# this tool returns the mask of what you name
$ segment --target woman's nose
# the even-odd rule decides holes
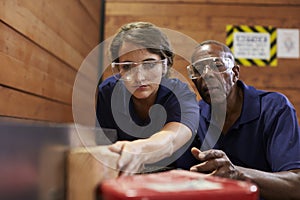
[[[140,66],[135,67],[135,74],[136,80],[140,81],[145,79],[145,71],[142,66],[143,65],[138,65]]]

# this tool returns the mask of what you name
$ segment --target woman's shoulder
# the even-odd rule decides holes
[[[114,88],[117,82],[117,79],[113,76],[111,76],[107,78],[100,83],[98,89],[100,91],[106,90],[110,90]]]
[[[193,100],[193,102],[196,98],[196,95],[191,86],[189,86],[189,84],[182,81],[176,78],[169,78],[162,80],[161,85],[158,96],[175,96],[175,97],[183,102],[185,101],[189,101]]]
[[[190,89],[189,84],[188,82],[184,82],[181,80],[177,78],[164,78],[163,80],[162,78],[161,85],[162,85],[168,88],[173,91],[175,90],[178,91],[189,91]]]

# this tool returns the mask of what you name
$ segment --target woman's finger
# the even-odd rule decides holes
[[[119,141],[113,144],[108,147],[109,150],[116,153],[121,154],[124,147],[127,142],[128,141]]]

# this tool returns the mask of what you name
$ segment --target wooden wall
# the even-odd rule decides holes
[[[37,120],[55,122],[72,122],[72,88],[77,71],[83,60],[92,49],[99,43],[100,17],[101,0],[0,0],[0,64],[0,116],[11,118]]]
[[[214,39],[225,43],[226,35],[226,25],[230,24],[237,25],[262,25],[266,26],[270,25],[279,28],[293,28],[300,29],[300,1],[296,0],[215,0],[138,0],[106,0],[106,9],[105,32],[106,38],[111,37],[117,30],[123,24],[134,21],[149,21],[161,27],[178,31],[191,37],[198,42],[209,39]],[[260,89],[263,89],[282,92],[290,99],[298,112],[298,118],[300,118],[300,86],[299,82],[300,74],[300,59],[278,59],[278,67],[241,67],[241,77],[247,84],[252,85]],[[186,76],[186,68],[187,62],[178,57],[174,67],[182,74]]]

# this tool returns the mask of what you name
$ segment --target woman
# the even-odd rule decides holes
[[[110,150],[120,155],[118,162],[118,168],[125,173],[129,174],[141,172],[145,164],[155,163],[169,157],[191,140],[197,129],[199,116],[197,103],[195,94],[189,90],[188,86],[177,79],[168,78],[168,72],[173,63],[173,59],[174,55],[167,37],[159,28],[150,23],[142,22],[137,22],[123,25],[113,39],[109,49],[113,63],[111,65],[114,75],[108,78],[101,83],[98,89],[97,110],[97,116],[99,123],[102,128],[112,128],[117,130],[118,137],[118,141],[110,146]]]

